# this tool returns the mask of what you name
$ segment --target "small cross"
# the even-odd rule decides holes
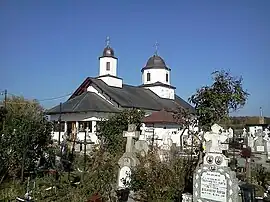
[[[138,131],[136,131],[136,125],[134,124],[129,124],[128,127],[128,131],[123,131],[123,137],[127,137],[126,148],[125,152],[127,153],[132,152],[132,150],[134,143],[134,138],[138,138],[140,134],[140,132]]]
[[[109,47],[110,43],[110,38],[111,37],[107,36],[105,42],[106,42],[106,46]]]
[[[154,45],[155,49],[155,55],[158,55],[158,51],[159,43],[157,41]]]

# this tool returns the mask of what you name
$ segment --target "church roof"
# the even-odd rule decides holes
[[[66,101],[66,102],[62,104],[62,107],[61,112],[64,113],[72,113],[87,112],[91,111],[98,112],[119,112],[119,110],[115,107],[107,102],[95,93],[86,91],[82,93],[82,94],[75,97]],[[47,111],[47,114],[58,114],[60,111],[60,105],[58,105]]]
[[[144,84],[139,87],[148,87],[161,86],[173,89],[175,89],[177,88],[171,85],[165,84],[161,82],[158,81],[158,82],[148,84]]]
[[[142,68],[141,72],[142,72],[147,69],[165,69],[170,71],[171,69],[167,67],[165,62],[161,57],[157,55],[153,55],[153,56],[149,58],[145,67],[143,68]]]
[[[123,84],[122,88],[114,87],[108,85],[103,81],[97,78],[93,78],[88,77],[85,80],[69,99],[67,102],[72,101],[70,100],[76,99],[80,100],[82,99],[81,95],[85,95],[87,88],[91,85],[120,107],[125,108],[137,108],[145,110],[149,110],[158,111],[164,108],[168,111],[172,111],[180,107],[187,108],[193,110],[195,109],[185,101],[176,95],[174,100],[169,99],[161,98],[150,90],[142,87],[134,86]],[[94,110],[94,107],[98,107],[96,111],[103,107],[99,105],[105,105],[106,110],[110,110],[109,109],[108,105],[111,106],[109,103],[104,100],[94,93],[87,93],[87,96],[89,96],[89,102],[98,102],[91,105],[91,110]],[[52,109],[47,112],[50,113],[57,113],[56,109],[52,111]],[[83,106],[86,108],[82,111],[87,111],[89,107],[86,105]],[[109,108],[113,111],[117,108]],[[91,97],[94,97],[91,101]],[[104,102],[100,102],[101,99]],[[58,111],[59,113],[59,106]]]
[[[157,112],[153,112],[152,114],[148,116],[143,119],[143,123],[153,124],[158,123],[175,124],[177,124],[177,120],[174,117],[172,113],[173,112],[168,112],[164,109],[161,109],[163,110]]]

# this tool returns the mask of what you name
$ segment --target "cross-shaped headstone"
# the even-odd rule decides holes
[[[136,131],[136,125],[134,124],[129,124],[128,127],[128,131],[124,131],[122,136],[127,138],[126,144],[126,148],[125,152],[128,153],[132,152],[133,151],[134,139],[139,137],[140,133],[139,131]]]
[[[209,142],[211,139],[211,145],[209,145],[210,148],[208,149],[207,147],[208,152],[221,153],[222,153],[222,147],[223,149],[222,143],[224,143],[227,139],[228,137],[224,135],[216,133],[206,133],[204,137],[207,142]]]
[[[265,136],[269,136],[270,134],[270,132],[268,128],[265,128],[264,132],[265,134]]]

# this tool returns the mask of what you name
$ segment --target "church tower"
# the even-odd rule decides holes
[[[111,48],[110,43],[110,39],[108,36],[106,39],[106,47],[104,48],[102,56],[99,57],[99,77],[96,78],[103,80],[107,85],[117,87],[122,88],[122,79],[117,77],[117,64],[118,60],[116,56],[115,58],[114,50]]]
[[[142,71],[142,86],[151,90],[155,93],[161,98],[174,99],[175,95],[175,87],[171,86],[170,82],[171,82],[170,76],[171,72],[171,69],[167,67],[167,66],[164,60],[158,55],[157,50],[158,45],[156,42],[156,50],[154,55],[148,59],[146,66],[142,68],[141,73]]]

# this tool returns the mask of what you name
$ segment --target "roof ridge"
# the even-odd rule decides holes
[[[89,91],[87,91],[83,93],[79,96],[82,96],[84,94],[83,98],[79,100],[81,101],[77,102],[76,106],[75,104],[74,107],[73,106],[72,110],[75,110],[79,105],[85,98]]]

